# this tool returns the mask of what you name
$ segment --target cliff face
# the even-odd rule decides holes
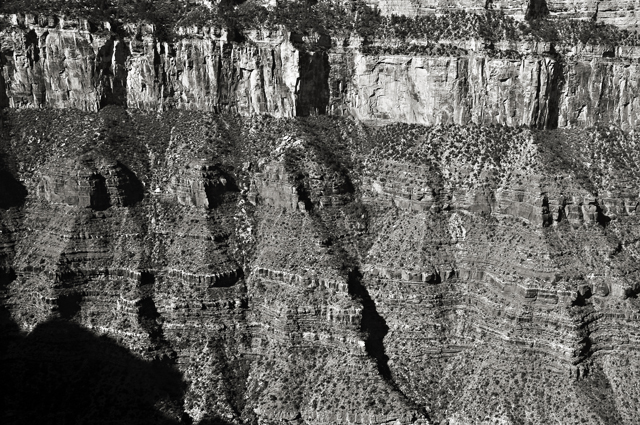
[[[293,45],[300,40],[286,32],[252,32],[248,43],[226,42],[226,35],[210,30],[197,32],[172,44],[154,41],[152,28],[142,27],[128,29],[134,36],[122,39],[104,30],[89,32],[84,21],[58,22],[51,28],[29,15],[14,18],[28,29],[13,27],[4,31],[0,41],[3,69],[0,81],[0,102],[13,108],[36,107],[73,108],[94,112],[109,104],[144,110],[180,109],[239,113],[243,115],[267,114],[279,117],[307,116],[320,114],[351,115],[365,121],[434,124],[438,123],[524,125],[540,128],[574,128],[610,123],[626,129],[635,127],[638,119],[638,96],[635,82],[637,49],[584,46],[564,49],[560,59],[551,45],[543,43],[499,44],[491,55],[477,43],[466,43],[468,54],[454,56],[363,54],[357,43],[326,51],[332,40],[319,38],[313,42],[326,47],[313,52]],[[519,52],[514,58],[500,58],[500,52],[511,52]]]
[[[638,156],[638,51],[636,47],[519,43],[441,42],[427,54],[376,54],[402,47],[396,38],[368,43],[357,37],[298,36],[285,31],[250,31],[242,42],[212,28],[184,30],[176,42],[158,42],[152,26],[131,25],[116,29],[75,20],[17,15],[0,33],[0,231],[0,376],[0,423],[67,422],[165,424],[360,424],[495,423],[638,424],[640,249]],[[412,3],[406,14],[435,13],[448,8],[501,8],[511,14],[543,13],[605,17],[609,2],[437,2]],[[386,14],[407,6],[403,3],[380,3]],[[614,21],[633,14],[631,3]]]
[[[626,129],[636,128],[638,120],[638,103],[634,80],[638,72],[637,66],[629,62],[594,58],[589,61],[579,59],[563,63],[551,58],[494,59],[479,55],[464,57],[367,56],[357,55],[355,59],[355,69],[351,84],[347,90],[348,103],[353,114],[360,119],[387,122],[405,122],[427,124],[489,124],[493,123],[510,126],[526,125],[541,128],[588,127],[600,123],[611,123]]]
[[[118,105],[147,110],[158,110],[174,108],[210,111],[227,111],[247,115],[265,113],[283,117],[324,113],[328,96],[327,77],[328,69],[326,56],[321,53],[302,52],[293,47],[286,33],[258,34],[262,39],[248,45],[225,42],[227,35],[213,32],[200,33],[171,45],[155,41],[152,27],[143,26],[129,29],[133,37],[122,40],[106,28],[89,31],[89,24],[82,20],[57,22],[28,15],[14,15],[15,26],[2,34],[1,42],[3,71],[1,99],[12,108],[35,107],[75,108],[94,112],[107,105]]]
[[[108,107],[97,114],[68,111],[17,111],[4,114],[0,264],[2,275],[3,340],[8,343],[2,364],[10,366],[4,423],[15,423],[22,405],[42,419],[55,414],[19,382],[43,382],[53,389],[84,372],[65,372],[65,355],[92,364],[138,370],[145,381],[148,365],[163,365],[154,376],[172,383],[173,393],[156,380],[148,380],[143,403],[155,423],[279,423],[469,423],[485,421],[548,423],[556,418],[564,423],[636,423],[637,340],[638,199],[636,137],[614,130],[535,131],[502,127],[427,127],[403,124],[370,129],[347,118],[280,120],[173,111],[151,115]],[[57,415],[147,423],[95,404],[60,404]],[[91,383],[105,403],[119,405],[118,394],[128,393],[115,376]],[[101,336],[102,355],[88,350],[66,354],[64,340],[90,344],[85,329]],[[46,353],[45,363],[26,361],[33,349]],[[54,382],[41,378],[35,364],[44,364]],[[126,357],[114,347],[129,349]]]
[[[447,10],[461,10],[472,11],[499,10],[518,19],[523,19],[528,16],[536,16],[548,14],[553,17],[576,19],[593,19],[599,22],[618,26],[627,29],[634,30],[638,27],[640,4],[637,0],[491,0],[461,0],[457,1],[425,0],[414,1],[408,0],[376,0],[368,2],[373,6],[377,7],[383,15],[394,15],[416,16],[441,13]]]
[[[449,10],[481,11],[489,9],[496,10],[500,10],[519,19],[523,19],[530,8],[539,8],[545,1],[531,0],[462,0],[454,1],[432,0],[409,1],[405,0],[378,0],[367,2],[379,9],[383,15],[396,15],[415,16],[439,13]]]

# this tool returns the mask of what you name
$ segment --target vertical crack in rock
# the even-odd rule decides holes
[[[356,266],[349,274],[348,286],[350,295],[358,297],[361,301],[363,306],[362,315],[361,329],[366,335],[365,348],[368,354],[376,360],[378,370],[383,377],[392,384],[393,382],[388,362],[389,358],[386,354],[383,341],[389,329],[383,317],[378,313],[374,302],[366,289],[362,284],[362,274]]]
[[[327,53],[321,52],[317,52],[313,53],[301,51],[299,62],[300,78],[297,93],[296,112],[296,116],[323,115],[327,113],[329,109],[330,92],[329,87],[330,66]]]
[[[125,43],[115,38],[110,38],[98,51],[96,57],[96,70],[101,94],[99,107],[101,109],[109,105],[127,106],[127,72],[126,61],[131,57],[131,53]]]
[[[378,371],[385,381],[412,406],[423,415],[428,418],[428,414],[424,408],[419,406],[400,389],[394,380],[388,364],[389,358],[385,352],[384,339],[388,332],[389,328],[385,320],[378,312],[376,306],[367,289],[362,283],[362,274],[357,265],[349,272],[348,281],[349,294],[358,298],[361,302],[363,307],[362,311],[361,330],[366,335],[365,346],[367,354],[375,360]]]
[[[595,201],[590,203],[590,205],[594,205],[596,209],[596,221],[601,227],[606,228],[609,224],[611,222],[611,218],[605,214],[602,208],[597,200]]]
[[[547,64],[547,71],[549,80],[547,90],[548,95],[547,114],[545,125],[545,129],[557,129],[558,125],[562,92],[562,87],[564,83],[564,70],[561,59]]]

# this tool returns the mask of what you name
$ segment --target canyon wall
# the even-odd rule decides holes
[[[461,10],[479,12],[486,10],[498,10],[517,19],[521,20],[529,16],[547,15],[559,18],[590,20],[613,25],[633,31],[637,29],[640,19],[640,2],[636,0],[499,0],[465,0],[453,1],[431,0],[374,0],[367,3],[378,8],[383,15],[393,15],[416,16],[442,13],[449,10]]]
[[[82,378],[82,370],[67,372],[68,358],[137,372],[149,388],[142,392],[147,414],[163,423],[295,423],[299,424],[468,423],[487,421],[548,423],[558,417],[564,423],[635,423],[638,368],[638,214],[639,199],[637,137],[615,129],[546,131],[494,126],[427,126],[400,124],[369,128],[350,118],[324,117],[290,120],[173,110],[154,115],[110,106],[97,113],[55,109],[6,111],[3,122],[0,221],[1,311],[6,352],[0,351],[8,380],[4,423],[18,423],[11,418],[87,417],[137,423],[141,409],[110,410],[101,404],[57,402],[57,411],[38,403],[33,391],[45,390],[46,400],[55,399],[61,383]],[[118,394],[128,394],[116,376],[90,382],[102,401],[119,405]],[[102,347],[105,353],[66,351],[71,343]],[[33,349],[45,357],[33,362]],[[23,380],[39,384],[23,388]],[[43,378],[38,365],[49,371]],[[171,382],[172,393],[161,382]]]
[[[355,64],[351,84],[347,90],[348,104],[353,115],[364,121],[401,122],[428,124],[498,124],[510,126],[526,125],[541,128],[563,128],[588,127],[600,123],[610,123],[626,129],[635,128],[638,123],[637,64],[630,61],[595,58],[588,61],[577,59],[562,63],[550,57],[525,57],[521,59],[498,59],[474,54],[467,57],[425,57],[389,55],[371,56],[357,55],[354,60]]]
[[[2,102],[14,108],[31,107],[76,108],[93,112],[107,105],[117,105],[138,109],[159,110],[173,108],[239,113],[245,115],[267,113],[283,117],[324,113],[328,96],[326,56],[297,50],[291,43],[287,33],[277,32],[264,36],[267,40],[249,44],[227,43],[225,32],[196,33],[173,44],[161,43],[155,39],[153,27],[144,25],[127,29],[133,36],[123,40],[111,33],[109,25],[89,32],[89,23],[84,20],[63,21],[31,15],[12,15],[15,27],[3,33],[0,42],[2,53]]]
[[[520,43],[442,42],[440,47],[455,44],[457,54],[404,54],[370,53],[398,46],[395,39],[364,47],[362,38],[301,37],[282,30],[248,32],[243,42],[215,29],[183,29],[176,42],[159,42],[151,25],[130,25],[118,30],[82,21],[14,14],[0,38],[0,316],[0,423],[69,422],[157,424],[456,424],[491,423],[638,424],[640,249],[638,156],[638,48]],[[411,13],[435,13],[448,7],[480,9],[489,5],[519,16],[542,2],[437,2],[412,3]],[[551,14],[605,15],[609,2],[546,2]],[[615,15],[633,17],[633,3]],[[406,6],[388,3],[385,13]]]
[[[427,124],[495,124],[544,128],[577,128],[610,123],[626,129],[636,127],[638,119],[637,48],[585,46],[563,47],[563,57],[558,57],[549,43],[500,43],[492,54],[475,41],[462,43],[468,54],[442,56],[420,55],[363,54],[356,40],[340,40],[345,46],[326,51],[333,41],[319,36],[313,42],[326,47],[312,53],[299,46],[297,38],[285,31],[252,31],[249,43],[228,42],[226,34],[209,29],[197,31],[171,44],[155,41],[152,27],[131,27],[128,32],[136,35],[123,40],[104,29],[90,31],[86,21],[52,22],[29,15],[15,16],[16,26],[6,29],[0,38],[2,73],[0,80],[0,104],[15,108],[54,107],[96,111],[109,104],[144,110],[180,109],[238,113],[242,115],[267,114],[279,117],[307,116],[320,114],[351,115],[367,122],[401,122]],[[501,58],[499,52],[518,52],[515,57]]]

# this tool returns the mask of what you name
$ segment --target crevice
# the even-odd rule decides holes
[[[383,341],[389,330],[385,320],[378,312],[375,304],[367,290],[362,284],[362,275],[357,267],[350,271],[348,278],[348,286],[350,295],[357,297],[361,301],[363,308],[362,312],[361,331],[366,335],[365,348],[368,354],[376,360],[378,370],[385,380],[392,382],[392,377],[388,363],[389,357],[386,355]]]
[[[591,287],[584,285],[578,289],[575,295],[575,298],[570,305],[575,306],[582,307],[587,305],[587,301],[592,295]]]
[[[547,66],[548,80],[547,114],[544,126],[545,129],[558,129],[559,114],[562,92],[562,88],[564,81],[564,72],[563,65],[561,60],[557,60]],[[556,54],[553,44],[551,47],[551,53]]]
[[[550,213],[548,197],[546,195],[543,197],[542,204],[542,221],[543,227],[547,227],[551,226],[553,222],[553,218],[551,213]]]
[[[155,277],[151,272],[143,271],[141,273],[139,290],[141,297],[136,304],[137,310],[137,319],[139,326],[148,334],[152,344],[148,351],[154,352],[154,360],[167,365],[174,365],[178,354],[172,348],[169,342],[166,340],[162,326],[162,318],[156,307],[153,297],[153,293],[155,282]]]
[[[107,189],[105,177],[100,174],[96,173],[90,178],[92,189],[90,200],[90,204],[91,208],[98,211],[102,211],[108,209],[111,205],[109,193]]]
[[[142,183],[138,178],[135,173],[122,163],[118,161],[117,165],[122,176],[122,184],[121,188],[123,192],[122,201],[122,206],[131,206],[136,204],[144,198],[144,187]]]
[[[386,354],[384,344],[384,338],[388,334],[389,328],[385,320],[377,311],[376,305],[365,286],[362,283],[363,276],[358,267],[356,266],[348,273],[348,284],[349,294],[359,300],[362,304],[361,332],[365,333],[365,349],[368,355],[375,360],[378,371],[385,381],[406,400],[407,403],[418,411],[422,415],[428,419],[428,415],[425,409],[417,405],[408,397],[404,393],[398,386],[394,380],[388,364],[389,358]]]
[[[590,204],[596,206],[596,222],[605,229],[608,226],[611,221],[610,217],[604,214],[604,212],[597,201]]]

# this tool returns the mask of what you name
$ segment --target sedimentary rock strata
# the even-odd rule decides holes
[[[139,362],[160,362],[179,372],[183,384],[177,393],[164,394],[156,382],[151,396],[166,401],[149,409],[174,421],[243,423],[415,423],[531,420],[543,424],[558,416],[564,423],[634,423],[637,415],[633,407],[637,326],[638,204],[636,136],[614,129],[545,131],[504,127],[396,125],[370,129],[348,118],[292,120],[254,119],[176,111],[164,113],[162,119],[108,108],[97,114],[23,110],[4,114],[4,174],[19,183],[22,195],[0,209],[2,228],[0,251],[4,337],[11,348],[3,357],[14,363],[27,339],[61,323],[74,323],[127,349]],[[97,147],[84,152],[88,135],[74,129],[78,122],[97,126]],[[24,121],[36,124],[22,132],[11,131]],[[47,148],[46,161],[31,152]],[[102,125],[113,146],[102,143]],[[51,354],[51,368],[58,368],[58,356]],[[605,406],[589,401],[595,398],[609,400]]]
[[[0,100],[13,108],[34,107],[76,108],[93,112],[106,105],[119,105],[142,110],[180,109],[239,113],[243,115],[268,114],[279,117],[303,116],[320,114],[351,115],[365,121],[400,122],[427,124],[497,124],[513,126],[526,125],[541,128],[565,128],[586,127],[601,123],[613,123],[626,129],[634,127],[638,121],[636,83],[637,65],[632,60],[638,56],[634,47],[555,46],[548,43],[505,43],[496,47],[499,52],[519,52],[515,58],[501,58],[484,49],[481,42],[462,42],[467,52],[442,56],[378,54],[364,53],[357,44],[344,46],[326,36],[317,36],[315,51],[300,47],[299,36],[283,29],[250,32],[251,43],[238,43],[230,40],[225,31],[207,28],[195,29],[173,43],[157,41],[152,27],[129,28],[135,37],[120,38],[106,28],[89,30],[89,24],[83,20],[50,22],[42,16],[14,14],[15,25],[4,30],[0,42],[3,58]],[[327,54],[329,46],[340,47]]]
[[[229,31],[221,26],[180,26],[169,36],[145,20],[127,22],[20,13],[0,18],[0,331],[0,423],[43,422],[207,424],[366,424],[493,423],[634,424],[638,422],[640,250],[637,61],[640,56],[630,33],[615,32],[615,43],[590,44],[525,36],[452,39],[402,36],[401,19],[390,20],[387,39],[365,28],[334,28],[326,32],[274,24]],[[383,14],[431,15],[466,9],[472,22],[492,9],[517,18],[590,19],[628,29],[635,25],[635,2],[398,1],[376,3]],[[379,18],[360,3],[339,11]],[[535,21],[522,27],[530,29],[553,21]]]

